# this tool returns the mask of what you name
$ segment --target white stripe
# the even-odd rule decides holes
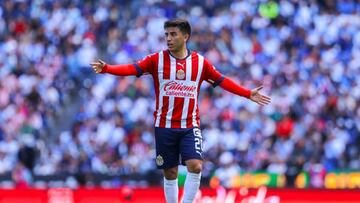
[[[155,127],[159,127],[160,121],[161,110],[163,105],[163,98],[160,93],[160,90],[163,79],[163,72],[164,62],[163,51],[159,52],[158,68],[159,92],[159,105],[157,111],[156,119],[155,123]]]
[[[202,74],[204,59],[200,54],[196,54],[198,55],[198,71],[196,80],[196,84],[199,84],[200,79]],[[194,107],[192,115],[193,122],[193,126],[200,127],[197,125],[196,118],[197,103],[198,99],[196,94],[195,102],[194,103]]]
[[[175,97],[174,96],[170,96],[169,99],[168,111],[166,115],[166,123],[165,127],[168,128],[172,127],[171,126],[171,123],[172,117],[174,106],[174,101]],[[176,59],[170,56],[170,81],[175,81],[176,71]]]
[[[187,116],[189,107],[189,103],[190,99],[189,97],[185,97],[184,102],[182,113],[181,120],[181,128],[186,128],[187,120]],[[192,67],[192,59],[191,54],[186,60],[186,81],[191,81]]]

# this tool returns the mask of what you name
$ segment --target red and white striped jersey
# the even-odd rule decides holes
[[[211,63],[198,53],[193,51],[192,52],[188,51],[188,56],[183,59],[178,59],[172,56],[168,50],[165,50],[154,54],[149,55],[135,64],[139,76],[143,74],[151,74],[153,77],[156,96],[156,108],[154,112],[155,127],[172,128],[187,128],[198,127],[200,126],[200,122],[198,106],[198,97],[201,84],[203,80],[207,81],[213,85],[215,88],[224,78],[215,68]]]

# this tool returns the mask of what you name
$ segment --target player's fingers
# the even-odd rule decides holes
[[[271,102],[267,101],[261,101],[262,104],[265,105],[269,104]]]
[[[98,62],[102,65],[106,64],[105,63],[105,62],[99,59],[98,58]]]
[[[258,104],[262,106],[266,104],[266,102],[262,97],[260,94],[257,98],[256,97],[254,101]]]
[[[271,98],[267,97],[263,97],[261,98],[263,101],[270,102],[271,102]]]
[[[257,104],[261,106],[264,106],[264,103],[260,101],[258,101]]]
[[[263,95],[262,94],[262,98],[266,99],[267,100],[271,100],[271,98],[267,96]]]
[[[92,67],[95,72],[98,73],[101,71],[99,67],[97,66],[99,65],[93,65]]]
[[[268,101],[271,101],[271,98],[265,95],[261,95],[261,99]]]
[[[260,100],[260,102],[264,105],[266,105],[270,103],[272,101],[268,100],[267,100],[263,98],[263,99]]]
[[[260,91],[263,87],[264,86],[260,86],[256,88],[255,89],[256,92]]]
[[[271,98],[265,95],[259,94],[260,101],[261,100],[269,102],[271,101]]]
[[[99,63],[95,62],[89,64],[93,67],[96,67],[100,65]]]
[[[256,102],[261,106],[264,106],[264,103],[260,101]]]

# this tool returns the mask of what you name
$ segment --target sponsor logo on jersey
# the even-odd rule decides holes
[[[168,82],[164,84],[162,90],[165,96],[185,97],[195,98],[196,94],[197,88],[194,84],[187,84],[186,82],[168,81]]]

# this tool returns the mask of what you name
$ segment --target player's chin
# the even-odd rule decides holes
[[[167,44],[168,49],[171,51],[176,51],[177,50],[177,46],[173,44]]]
[[[173,45],[169,45],[167,46],[169,51],[174,51],[175,49]]]

